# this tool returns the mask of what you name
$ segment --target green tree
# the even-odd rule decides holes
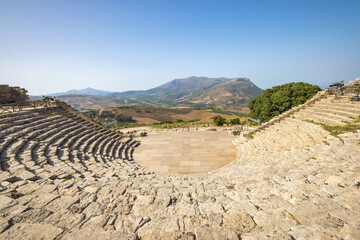
[[[214,125],[221,126],[226,123],[226,119],[220,116],[216,116],[215,118],[214,116],[213,122],[216,124]]]
[[[276,116],[290,109],[295,106],[302,104],[315,95],[321,89],[317,86],[306,83],[300,82],[295,83],[291,83],[285,84],[268,89],[264,90],[260,96],[258,96],[249,102],[248,105],[251,111],[249,115],[251,117],[258,118],[263,122],[267,121]]]
[[[173,122],[168,120],[167,121],[163,121],[159,124],[172,124]]]
[[[240,123],[240,119],[238,118],[233,118],[235,119],[230,119],[230,124],[235,125],[239,125]]]
[[[134,121],[133,120],[131,116],[130,116],[119,114],[120,115],[116,115],[115,119],[119,122],[125,122],[129,123]]]

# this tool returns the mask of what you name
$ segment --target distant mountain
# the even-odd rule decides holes
[[[91,110],[112,107],[118,105],[142,105],[142,103],[135,100],[117,97],[103,97],[99,96],[81,95],[60,95],[62,96],[57,96],[57,98],[66,102],[75,108],[82,111],[83,110]]]
[[[247,78],[218,78],[196,77],[189,77],[181,79],[175,79],[158,87],[147,90],[137,91],[115,92],[109,92],[88,88],[81,90],[72,90],[62,93],[48,94],[51,96],[55,96],[67,102],[79,110],[83,110],[105,108],[117,105],[138,105],[160,107],[184,107],[207,108],[215,108],[240,109],[246,105],[248,101],[261,94],[261,89],[258,87]]]
[[[119,93],[113,93],[107,96],[115,97],[132,98],[150,103],[157,103],[158,105],[171,106],[187,105],[194,106],[202,106],[202,105],[225,108],[246,103],[253,98],[261,94],[261,89],[258,87],[247,78],[218,78],[196,77],[190,77],[186,78],[173,80],[158,87],[144,91],[131,91]]]
[[[229,80],[225,78],[218,78],[196,77],[189,77],[182,79],[175,79],[158,87],[151,89],[143,91],[130,91],[110,94],[109,96],[118,96],[132,98],[153,98],[157,99],[159,98],[178,99],[182,97],[194,94],[199,93],[216,85],[223,82]]]
[[[52,96],[69,95],[81,95],[98,96],[106,96],[112,93],[108,91],[99,90],[88,87],[89,88],[79,90],[75,90],[75,89],[67,91],[68,92],[62,92],[58,93],[48,94],[45,96]]]

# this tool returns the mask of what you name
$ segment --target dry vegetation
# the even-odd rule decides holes
[[[343,122],[347,124],[346,125],[340,126],[333,126],[322,123],[320,123],[313,121],[307,121],[321,126],[332,135],[337,137],[338,135],[349,132],[355,133],[360,130],[360,116],[359,116],[352,122]]]
[[[117,127],[123,128],[124,127],[135,127],[149,125],[153,127],[164,127],[166,124],[166,128],[177,127],[196,126],[213,125],[213,118],[217,116],[222,116],[228,120],[236,118],[239,118],[242,123],[246,122],[245,116],[249,109],[244,108],[242,112],[231,111],[216,109],[196,110],[192,108],[180,107],[167,108],[157,107],[133,106],[117,106],[109,108],[89,111],[84,113],[93,117],[102,122],[113,122],[116,116],[120,115],[132,117],[132,121],[119,123],[118,121]]]
[[[170,108],[149,107],[139,106],[118,106],[114,107],[105,109],[105,111],[112,111],[116,116],[120,114],[130,116],[135,119],[137,123],[142,124],[156,123],[168,121],[175,122],[180,119],[184,121],[199,120],[210,120],[216,116],[220,115],[221,116],[228,119],[234,118],[238,116],[230,112],[222,111],[220,112],[209,109],[207,110],[195,110],[191,108],[176,108],[178,107]]]

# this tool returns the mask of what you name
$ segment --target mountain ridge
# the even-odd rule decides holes
[[[258,87],[246,77],[230,78],[220,78],[198,77],[193,76],[187,78],[175,79],[157,87],[146,90],[134,90],[122,92],[110,92],[88,88],[81,90],[72,90],[65,92],[66,95],[53,95],[68,102],[78,109],[92,109],[91,104],[98,106],[110,107],[109,104],[118,105],[136,105],[167,107],[228,108],[233,109],[240,107],[244,107],[251,99],[261,94],[261,89]],[[104,103],[99,105],[100,100]],[[86,95],[86,93],[94,95]],[[75,93],[79,94],[71,95]]]
[[[101,90],[96,89],[88,87],[87,88],[78,90],[76,89],[72,89],[65,92],[63,92],[47,94],[44,96],[54,96],[71,95],[81,95],[98,96],[103,96],[103,97],[108,95],[112,93],[112,92]]]
[[[248,92],[242,91],[235,91],[234,94],[239,97],[241,94],[247,101],[261,93],[261,89],[259,88],[247,78],[243,77],[237,78],[219,78],[197,77],[192,76],[187,78],[179,79],[175,79],[171,81],[154,88],[148,90],[134,91],[130,91],[110,94],[109,96],[120,97],[146,99],[150,99],[154,100],[162,98],[173,100],[180,100],[199,101],[198,96],[206,97],[206,92],[211,92],[215,89],[224,88],[223,90],[228,92],[233,90],[229,89],[230,81],[232,84],[232,88],[239,90],[240,85],[248,90]]]

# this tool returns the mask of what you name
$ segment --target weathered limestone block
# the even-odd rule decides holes
[[[54,226],[55,225],[59,227],[61,227],[69,229],[73,228],[83,221],[85,217],[85,215],[84,214],[74,213],[66,209],[60,209],[55,212],[54,212],[50,215],[44,219],[44,222],[50,224]]]
[[[13,178],[13,175],[10,173],[6,171],[0,171],[0,182],[3,183],[3,182],[8,180],[9,179]]]
[[[153,205],[155,209],[159,211],[163,211],[166,208],[171,204],[172,200],[171,196],[168,194],[163,192],[157,195]]]
[[[177,203],[179,204],[174,205],[174,210],[176,214],[181,215],[195,215],[195,209],[194,205],[185,203],[183,202]]]
[[[136,240],[137,238],[136,234],[132,233],[127,233],[119,231],[111,230],[105,230],[99,227],[97,228],[92,227],[88,227],[88,228],[77,229],[73,229],[63,237],[64,240],[98,240],[98,239],[105,240],[121,239],[132,240]]]
[[[45,218],[46,218],[52,214],[52,212],[45,209],[31,209],[17,215],[12,218],[13,223],[39,223],[43,222]]]
[[[67,209],[72,205],[79,202],[80,201],[79,197],[67,196],[61,196],[48,204],[45,208],[53,212],[55,212],[59,211],[63,209]]]
[[[17,201],[9,197],[2,195],[0,195],[0,213],[7,208],[11,207],[17,204]]]
[[[30,208],[21,204],[17,204],[15,205],[14,205],[1,211],[0,212],[0,218],[10,218],[17,215],[22,213],[29,209]]]
[[[75,184],[75,179],[72,179],[68,180],[63,180],[58,182],[57,187],[58,185],[59,190],[62,190],[70,188]]]
[[[70,206],[69,210],[75,213],[80,213],[92,203],[96,200],[96,196],[95,194],[91,194],[87,193],[88,194],[83,194],[79,196],[80,200],[80,203],[76,203]]]
[[[42,208],[54,200],[60,197],[59,195],[55,194],[49,194],[43,193],[45,194],[40,194],[35,198],[34,198],[26,205],[33,208]]]
[[[57,187],[57,186],[52,184],[48,184],[40,185],[36,183],[31,182],[27,182],[29,183],[16,189],[17,191],[18,192],[24,194],[22,195],[34,194],[51,193],[58,188]]]
[[[44,239],[49,240],[57,238],[63,231],[61,228],[56,227],[49,224],[35,224],[17,223],[9,229],[1,234],[0,235],[0,239],[9,239],[7,240],[14,239]]]
[[[0,185],[0,192],[4,191],[8,188],[6,187],[1,184]]]
[[[119,186],[112,189],[112,194],[114,194],[114,196],[118,196],[122,195],[126,192],[127,186]]]
[[[116,184],[109,183],[111,184],[103,186],[97,191],[97,195],[98,199],[103,198],[105,198],[111,196],[111,193],[113,189],[116,185]]]
[[[225,239],[232,240],[238,240],[239,238],[236,232],[230,229],[225,227],[215,226],[210,226],[206,227],[202,227],[195,229],[196,239],[203,240],[221,240]]]
[[[15,182],[10,185],[10,188],[16,189],[23,186],[27,185],[29,182],[30,181],[25,180],[22,180]]]
[[[145,224],[145,225],[138,229],[137,233],[140,238],[145,240],[166,239],[178,239],[182,236],[182,232],[180,231],[179,224],[179,220],[176,215],[173,216],[168,218],[164,217],[159,218],[153,221],[151,221]]]
[[[232,212],[228,212],[223,215],[223,219],[225,227],[227,227],[233,230],[238,234],[245,233],[252,231],[255,228],[256,224],[252,218],[248,213],[244,212],[240,212],[230,211]]]
[[[293,237],[294,239],[298,240],[319,239],[333,239],[340,240],[340,237],[336,234],[338,233],[332,233],[328,231],[327,230],[327,229],[320,225],[314,225],[308,226],[299,225],[291,227],[289,232]]]
[[[36,197],[36,195],[26,195],[22,196],[16,199],[17,200],[19,204],[25,205],[29,203],[30,201]]]
[[[114,226],[117,231],[125,232],[127,233],[131,233],[135,232],[145,224],[150,221],[150,218],[148,217],[136,217],[132,215],[118,215],[118,216],[115,222]]]
[[[94,193],[95,194],[99,189],[99,187],[97,186],[90,186],[92,185],[85,187],[83,191],[89,193]]]
[[[8,227],[10,227],[9,219],[7,218],[0,218],[0,233],[4,232]]]
[[[290,207],[287,211],[292,215],[288,215],[288,217],[294,216],[298,221],[302,225],[308,226],[315,225],[319,225],[325,228],[337,228],[341,229],[344,224],[342,220],[332,216],[328,211],[333,209],[328,209],[323,206],[317,205],[308,201],[304,201],[293,207]]]
[[[256,232],[246,233],[241,235],[241,239],[246,240],[253,240],[271,239],[292,240],[296,239],[291,235],[283,231],[274,230],[272,231]]]
[[[133,206],[133,204],[132,204],[121,203],[117,205],[113,212],[119,215],[126,215],[130,214],[130,212]]]
[[[150,214],[150,210],[149,206],[154,202],[154,196],[143,196],[139,195],[141,196],[137,196],[137,198],[132,209],[133,214],[136,216],[141,216],[148,215]]]
[[[200,214],[209,215],[218,213],[223,215],[224,211],[221,205],[217,203],[211,203],[207,202],[209,203],[200,203],[198,204],[198,208],[200,212]]]
[[[117,218],[117,214],[113,213],[111,213],[108,217],[106,224],[106,227],[111,229],[115,229],[114,226],[113,226]]]
[[[83,224],[82,224],[81,228],[94,227],[104,227],[108,220],[109,216],[106,214],[101,214],[103,215],[94,216],[89,219]]]
[[[105,206],[96,202],[92,202],[87,206],[83,212],[83,213],[87,215],[85,216],[88,217],[101,215],[103,214],[105,210]]]
[[[252,212],[256,209],[254,205],[254,204],[247,200],[240,200],[238,201],[233,201],[226,205],[224,207],[226,211],[233,210],[239,211],[242,212]]]

